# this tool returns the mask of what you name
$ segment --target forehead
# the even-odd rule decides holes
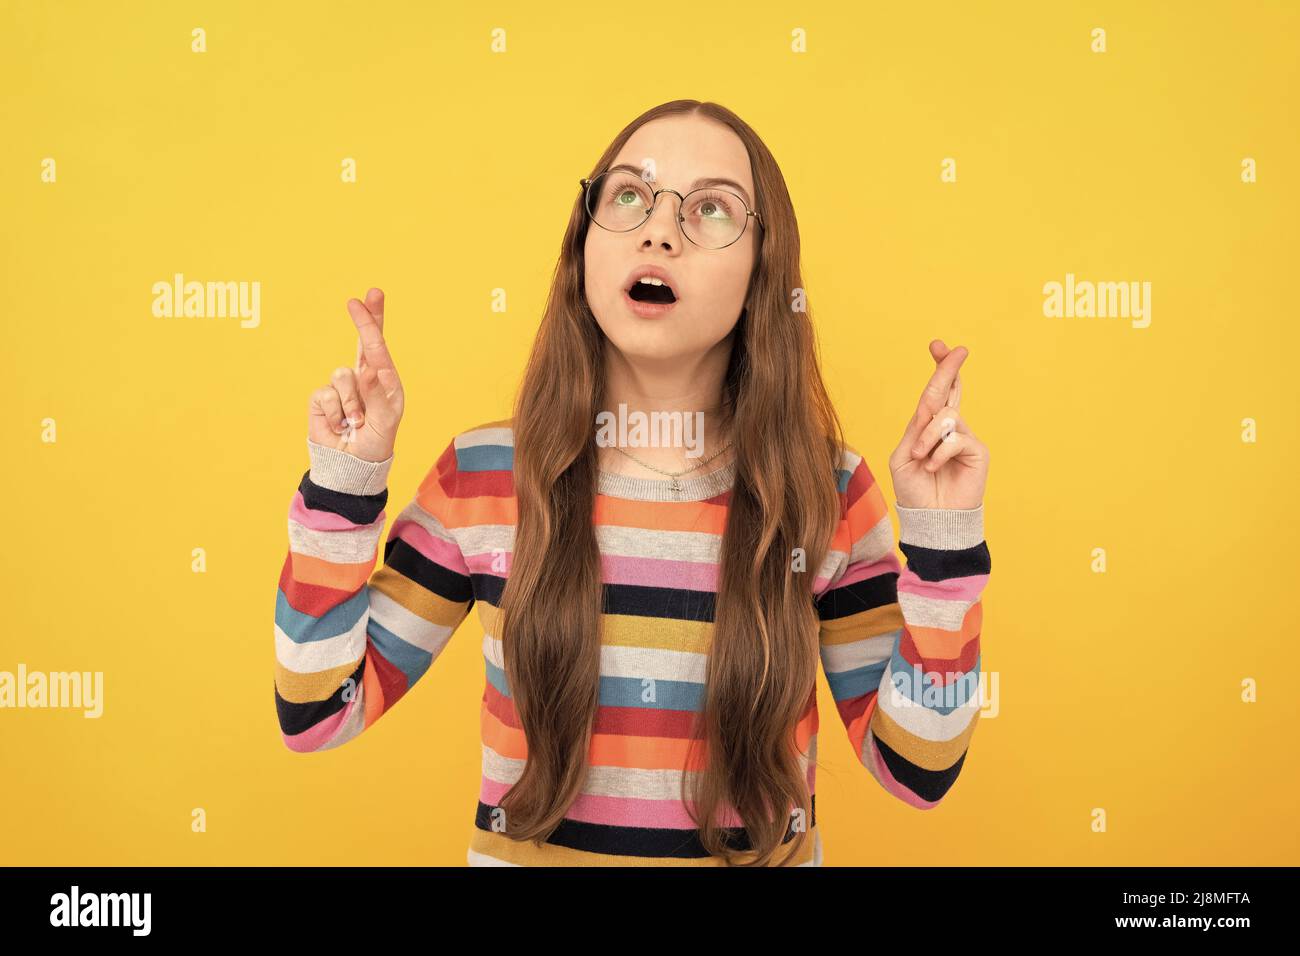
[[[730,128],[716,121],[698,115],[664,117],[648,122],[636,130],[618,153],[612,164],[627,163],[643,169],[652,161],[656,183],[677,188],[685,187],[699,178],[720,177],[731,179],[742,185],[751,198],[754,194],[749,156],[742,141]]]

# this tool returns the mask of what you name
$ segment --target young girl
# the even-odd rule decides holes
[[[900,568],[883,488],[863,458],[846,442],[822,382],[800,272],[797,222],[780,170],[756,132],[721,105],[682,99],[653,108],[626,127],[580,183],[548,303],[510,419],[466,429],[450,440],[394,523],[375,571],[403,389],[383,336],[385,302],[380,289],[347,304],[359,336],[356,367],[342,368],[310,400],[307,470],[289,507],[289,547],[277,592],[275,685],[280,726],[289,749],[310,753],[343,745],[371,727],[421,678],[475,603],[483,626],[482,781],[468,855],[470,865],[819,865],[822,853],[815,806],[818,659],[858,759],[889,793],[920,809],[936,806],[960,773],[979,714],[980,599],[990,568],[981,508],[989,455],[958,414],[963,349],[930,344],[937,365],[889,463],[907,567]]]

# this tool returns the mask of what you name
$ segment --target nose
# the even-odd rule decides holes
[[[650,216],[643,226],[643,242],[648,242],[652,245],[661,245],[666,248],[677,249],[682,239],[678,221],[680,199],[675,192],[665,191],[660,193]]]

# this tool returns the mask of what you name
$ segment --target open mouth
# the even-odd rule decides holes
[[[668,304],[676,301],[675,294],[670,286],[660,280],[649,277],[644,277],[633,283],[628,292],[629,297],[635,301],[659,304]]]

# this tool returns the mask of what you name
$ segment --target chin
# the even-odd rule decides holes
[[[613,345],[628,358],[649,361],[659,361],[677,358],[688,352],[679,336],[674,334],[672,327],[666,324],[656,324],[655,320],[636,319],[640,327],[631,327],[621,324],[614,335],[607,335]]]

